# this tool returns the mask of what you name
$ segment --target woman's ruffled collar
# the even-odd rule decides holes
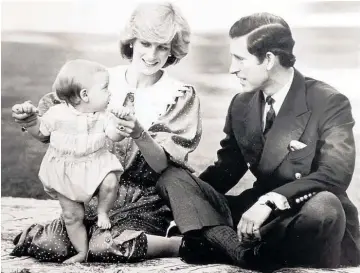
[[[136,88],[132,87],[127,83],[126,78],[126,71],[128,66],[121,65],[114,67],[108,69],[110,74],[110,86],[112,85],[111,81],[117,82],[116,86],[123,86],[125,90],[116,90],[116,93],[122,93],[122,96],[125,100],[125,97],[128,92],[139,93],[150,92],[156,96],[157,101],[165,103],[165,110],[167,105],[175,104],[177,98],[183,96],[184,84],[169,76],[166,70],[163,70],[163,74],[161,78],[157,82],[150,86],[142,88]]]

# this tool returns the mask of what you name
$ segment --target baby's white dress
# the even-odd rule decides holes
[[[103,112],[89,113],[83,113],[78,111],[73,107],[64,103],[62,103],[52,107],[41,117],[40,132],[46,136],[50,135],[50,144],[40,166],[39,177],[43,185],[46,192],[55,199],[59,193],[74,201],[81,202],[88,202],[92,197],[99,186],[108,173],[114,172],[119,180],[123,171],[123,167],[115,155],[109,152],[106,146],[106,141],[105,128],[109,120],[109,116]]]

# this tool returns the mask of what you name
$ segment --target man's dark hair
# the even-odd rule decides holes
[[[271,52],[275,55],[279,57],[280,64],[285,67],[292,67],[294,64],[296,59],[293,53],[293,49],[295,42],[292,37],[292,34],[289,26],[283,18],[269,13],[256,13],[242,18],[233,24],[229,32],[230,38],[237,38],[245,35],[249,35],[247,41],[247,48],[249,53],[257,57],[260,62],[264,61],[267,52]]]

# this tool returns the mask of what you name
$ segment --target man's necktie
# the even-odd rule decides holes
[[[266,122],[264,132],[264,136],[266,136],[266,135],[271,128],[274,122],[276,116],[274,108],[273,107],[273,103],[276,101],[270,96],[269,95],[266,99],[266,102],[270,107],[266,115]]]

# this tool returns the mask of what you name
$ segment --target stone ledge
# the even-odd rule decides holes
[[[61,211],[58,202],[53,200],[41,200],[21,198],[4,197],[1,201],[1,272],[8,273],[33,273],[37,272],[42,273],[59,273],[76,272],[83,273],[87,272],[98,273],[108,273],[159,272],[163,273],[170,272],[191,272],[195,273],[206,272],[243,272],[250,273],[255,271],[245,270],[232,266],[218,264],[199,266],[186,264],[177,258],[171,258],[155,259],[133,264],[97,264],[93,263],[70,265],[65,265],[53,263],[40,263],[33,259],[28,257],[17,258],[9,255],[13,247],[12,240],[16,234],[33,223],[45,223],[59,216]],[[360,273],[360,267],[358,268],[343,268],[332,270],[297,268],[276,270],[276,273],[307,273],[311,272],[320,273]]]

